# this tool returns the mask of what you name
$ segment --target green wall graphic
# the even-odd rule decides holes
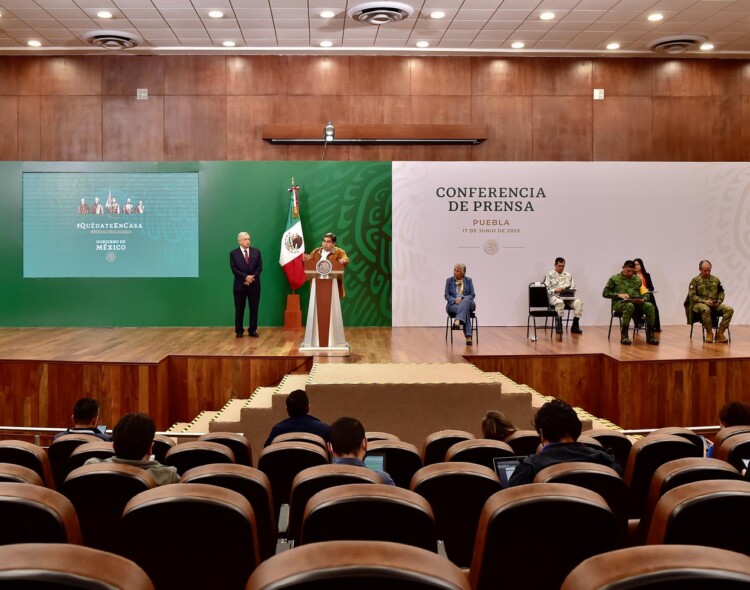
[[[319,245],[323,232],[334,231],[340,246],[346,249],[352,261],[346,272],[346,297],[342,306],[346,326],[390,326],[391,318],[391,162],[192,162],[170,163],[74,163],[0,162],[0,212],[4,231],[0,232],[0,270],[1,326],[231,326],[233,322],[232,280],[227,253],[235,247],[238,231],[250,231],[253,245],[263,253],[262,296],[260,314],[260,326],[282,326],[289,285],[277,259],[288,208],[291,177],[299,185],[302,222],[307,251]],[[200,172],[199,235],[199,276],[195,278],[78,278],[24,279],[22,248],[22,172]],[[299,289],[305,314],[310,289],[307,285]],[[55,243],[45,245],[54,265]]]

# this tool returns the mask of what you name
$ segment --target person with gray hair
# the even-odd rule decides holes
[[[454,267],[453,276],[446,280],[444,296],[447,302],[446,311],[454,320],[452,329],[463,330],[466,338],[466,345],[472,345],[472,328],[471,315],[476,310],[475,300],[475,293],[472,279],[465,276],[466,268],[465,264],[457,263]]]
[[[251,239],[248,232],[239,232],[237,239],[239,247],[229,253],[230,267],[234,276],[233,288],[235,312],[235,333],[237,338],[242,338],[244,332],[243,325],[246,300],[249,304],[249,313],[248,334],[252,337],[258,337],[257,327],[259,306],[261,291],[260,277],[262,270],[262,261],[260,249],[250,247]]]

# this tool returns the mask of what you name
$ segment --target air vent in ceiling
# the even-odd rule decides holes
[[[703,43],[706,42],[706,38],[701,36],[687,35],[681,35],[679,36],[664,37],[652,41],[647,44],[647,48],[655,52],[670,55],[678,55],[687,52],[698,50]]]
[[[106,49],[113,50],[129,49],[137,46],[143,43],[143,39],[137,35],[126,32],[110,30],[97,30],[85,33],[82,37],[82,39],[92,45]]]
[[[414,8],[407,4],[399,2],[381,1],[361,3],[348,10],[349,17],[357,21],[363,22],[375,25],[383,25],[393,22],[397,22],[407,18],[413,13]]]

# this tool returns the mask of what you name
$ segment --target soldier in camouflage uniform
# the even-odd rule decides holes
[[[558,257],[555,261],[554,269],[548,272],[545,276],[544,283],[547,289],[550,305],[553,306],[558,315],[556,319],[556,328],[558,333],[562,335],[562,322],[566,301],[559,297],[559,293],[565,290],[575,289],[575,285],[572,277],[570,273],[564,271],[566,262],[564,258]],[[575,298],[567,302],[574,311],[574,318],[571,332],[575,334],[583,334],[578,321],[582,315],[583,302],[578,298]]]
[[[716,343],[728,343],[725,333],[733,316],[733,308],[723,303],[725,296],[724,289],[718,277],[711,275],[712,266],[709,260],[702,260],[699,264],[700,274],[692,279],[689,286],[688,300],[693,312],[701,315],[701,320],[706,333],[706,342],[713,342],[712,311],[721,316],[722,320],[716,335]],[[688,321],[693,321],[690,316]]]
[[[621,344],[629,345],[633,343],[629,338],[629,323],[635,311],[641,311],[646,318],[646,335],[648,344],[658,345],[659,341],[654,337],[655,310],[653,304],[649,302],[650,294],[641,295],[640,290],[642,283],[641,279],[635,275],[635,263],[631,260],[626,260],[622,268],[622,272],[610,277],[601,295],[613,301],[612,309],[622,313],[621,330]],[[627,300],[630,299],[637,300],[636,304]]]

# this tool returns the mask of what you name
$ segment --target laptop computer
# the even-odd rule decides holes
[[[564,289],[556,295],[559,297],[562,298],[568,298],[575,297],[576,289]]]
[[[368,452],[364,460],[365,466],[370,469],[376,471],[385,471],[385,454],[381,452]]]
[[[503,489],[509,487],[509,481],[515,469],[526,456],[506,456],[504,457],[497,457],[493,458],[493,462],[494,468],[500,480],[501,485]]]

